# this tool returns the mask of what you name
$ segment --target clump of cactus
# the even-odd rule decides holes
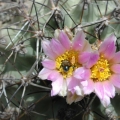
[[[120,115],[120,107],[119,103],[120,99],[119,93],[120,83],[120,58],[119,54],[120,46],[119,48],[120,30],[120,0],[1,0],[0,3],[0,73],[0,120],[67,120],[110,120],[118,120]]]

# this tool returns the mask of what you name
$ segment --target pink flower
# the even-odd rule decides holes
[[[116,52],[116,45],[115,47],[116,37],[113,35],[111,35],[103,41],[98,50],[99,51],[93,54],[95,55],[91,56],[90,57],[89,53],[83,53],[80,57],[79,55],[79,59],[83,60],[85,59],[85,55],[87,59],[93,59],[92,63],[91,61],[86,64],[86,66],[89,70],[91,73],[88,80],[88,85],[83,88],[84,94],[89,94],[93,92],[95,92],[97,96],[98,96],[102,103],[105,107],[109,105],[110,103],[110,98],[113,98],[115,95],[115,91],[120,90],[120,61],[119,56],[120,58],[120,52]],[[77,78],[79,71],[80,73],[79,69],[80,68],[76,69],[75,73],[74,73]]]
[[[64,31],[60,31],[58,36],[57,34],[57,39],[52,39],[51,41],[47,40],[43,40],[42,43],[42,45],[45,55],[49,56],[44,60],[42,62],[43,67],[44,67],[40,72],[38,76],[42,79],[44,80],[46,79],[52,81],[52,85],[51,96],[57,95],[58,94],[62,96],[66,96],[67,95],[67,91],[69,91],[74,94],[77,90],[77,93],[81,93],[80,87],[79,89],[77,88],[81,85],[85,86],[86,84],[87,86],[87,81],[82,78],[83,77],[81,74],[81,80],[78,80],[78,79],[74,77],[74,71],[79,67],[81,68],[81,72],[87,75],[88,76],[87,74],[90,74],[89,71],[82,67],[82,66],[84,63],[84,61],[80,62],[78,58],[81,53],[87,51],[91,51],[91,48],[89,44],[85,39],[85,36],[82,30],[80,32],[79,30],[73,39],[74,40],[69,40],[68,36],[67,35]],[[86,60],[85,61],[86,63]]]

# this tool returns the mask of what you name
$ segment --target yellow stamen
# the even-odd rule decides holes
[[[107,80],[108,80],[111,75],[111,72],[109,63],[107,59],[106,59],[102,56],[100,56],[100,58],[96,64],[91,68],[91,74],[92,72],[91,76],[91,80],[92,78],[94,82],[101,81],[101,82]]]
[[[72,75],[74,70],[80,66],[80,64],[78,62],[78,52],[77,52],[73,50],[69,50],[71,51],[67,51],[63,54],[56,58],[56,69],[62,74],[64,78],[66,78]]]

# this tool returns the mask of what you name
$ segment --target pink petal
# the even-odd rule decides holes
[[[120,88],[120,75],[115,74],[110,77],[110,82],[116,87]]]
[[[70,91],[73,95],[75,91],[74,88],[79,85],[79,80],[73,77],[70,77],[66,79],[67,83],[69,80],[68,87],[68,91]]]
[[[41,62],[44,67],[50,69],[55,69],[56,65],[55,61],[49,59],[45,59],[45,60]]]
[[[81,30],[82,31],[78,31],[73,41],[73,47],[72,48],[77,51],[78,50],[82,50],[84,48],[85,40],[85,35],[83,31]]]
[[[91,53],[89,52],[84,52],[80,54],[78,58],[79,63],[82,64],[86,63],[90,57]]]
[[[61,76],[59,72],[56,70],[52,70],[52,71],[49,75],[47,79],[53,81],[57,80],[57,78],[59,78]]]
[[[88,81],[88,85],[87,86],[83,88],[84,94],[89,94],[93,92],[94,90],[94,84],[93,80],[89,79]]]
[[[85,64],[86,68],[90,68],[97,62],[99,58],[99,54],[96,52],[92,53],[91,53],[89,57],[87,62]]]
[[[86,86],[88,85],[88,81],[86,80],[82,80],[84,81],[80,81],[80,84],[85,87]]]
[[[111,66],[111,70],[115,73],[116,73],[120,74],[120,64],[115,64]]]
[[[105,58],[110,59],[112,58],[116,50],[115,41],[116,43],[116,37],[114,35],[110,35],[109,37],[104,40],[100,47],[99,52],[103,54],[105,57]]]
[[[76,86],[75,88],[74,86],[75,93],[80,96],[84,96],[82,89],[80,86]]]
[[[110,104],[110,98],[108,96],[104,96],[104,99],[101,99],[101,102],[105,108]]]
[[[100,99],[103,99],[104,97],[104,89],[102,83],[103,82],[95,82],[94,86],[95,88],[95,92]]]
[[[78,79],[85,79],[83,80],[89,79],[89,78],[91,74],[90,70],[88,69],[83,68],[85,67],[81,67],[77,69],[76,69],[74,73],[73,74],[74,77]]]
[[[115,53],[112,59],[110,60],[114,63],[120,63],[120,59],[118,59],[120,56],[120,51],[116,53]]]
[[[79,59],[79,63],[86,65],[85,66],[85,67],[90,68],[91,67],[96,63],[99,58],[99,54],[96,52],[83,52],[80,56],[79,54],[79,58],[77,59]]]
[[[60,91],[62,87],[63,81],[62,75],[61,77],[59,77],[56,81],[52,82],[52,85],[51,96],[53,96],[57,95]]]
[[[65,51],[65,49],[62,45],[58,40],[52,39],[51,42],[51,47],[55,54],[56,52],[57,55],[58,56],[64,53]]]
[[[69,48],[70,50],[71,43],[67,35],[62,31],[61,31],[59,35],[59,38],[57,39],[59,39],[61,44],[62,44],[64,48],[68,50]]]
[[[43,79],[43,80],[48,78],[48,77],[52,72],[52,70],[45,68],[44,68],[39,72],[38,77],[42,79]]]
[[[52,51],[50,44],[50,41],[46,40],[42,40],[42,47],[45,54],[46,55],[50,58],[54,60],[56,58],[56,54]]]
[[[63,80],[62,88],[61,89],[59,93],[59,95],[64,97],[65,96],[67,95],[67,84],[65,80]]]
[[[105,81],[104,80],[103,85],[105,92],[107,95],[108,96],[112,98],[115,96],[115,88],[111,83],[110,81]]]

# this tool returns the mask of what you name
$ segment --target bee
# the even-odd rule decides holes
[[[69,71],[70,67],[71,67],[71,63],[67,60],[62,60],[61,66],[64,71],[65,72]]]

